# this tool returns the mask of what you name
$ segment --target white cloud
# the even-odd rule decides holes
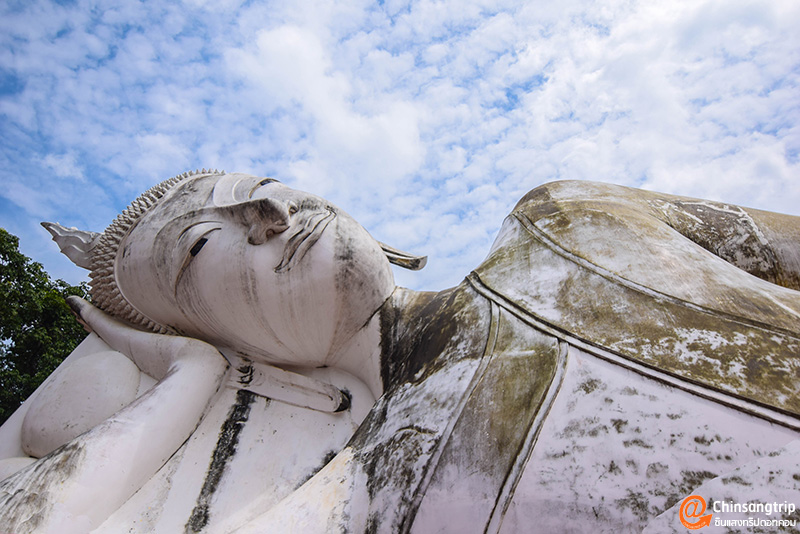
[[[86,181],[83,171],[76,159],[76,155],[71,152],[59,155],[53,154],[48,154],[42,159],[42,163],[47,167],[52,170],[55,176],[60,177],[74,178],[81,182]]]
[[[594,179],[800,214],[800,185],[796,185],[800,155],[800,34],[800,5],[793,1],[753,0],[564,2],[386,1],[383,6],[365,1],[279,3],[207,2],[196,0],[177,5],[120,1],[101,10],[86,0],[67,6],[35,1],[0,14],[0,155],[8,213],[0,212],[0,225],[16,217],[50,216],[98,230],[142,190],[162,179],[194,167],[213,167],[272,175],[300,188],[325,195],[361,220],[378,239],[432,257],[424,272],[399,274],[399,282],[433,290],[456,283],[483,259],[504,216],[527,190],[551,179]],[[59,264],[55,250],[44,261],[48,268]]]

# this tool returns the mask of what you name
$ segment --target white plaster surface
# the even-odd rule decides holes
[[[29,407],[22,425],[22,444],[26,453],[33,457],[40,458],[92,428],[132,402],[136,398],[141,374],[135,364],[121,353],[114,351],[105,351],[87,355],[68,367],[41,390]],[[82,379],[87,376],[94,376],[95,380],[87,383]]]
[[[649,520],[697,490],[704,481],[730,474],[737,470],[747,474],[760,461],[799,437],[796,432],[691,395],[612,364],[574,347],[570,350],[566,376],[559,395],[548,416],[499,532],[510,534],[524,532],[640,532]],[[758,478],[746,479],[754,495],[762,498],[799,499],[795,486],[770,486]],[[796,459],[784,453],[785,468],[797,467]]]
[[[338,413],[326,413],[256,396],[250,406],[249,416],[242,426],[235,453],[223,467],[218,487],[209,498],[209,520],[203,532],[225,532],[266,512],[301,485],[343,448],[360,421],[353,419],[353,413],[363,413],[373,400],[358,381],[341,373],[331,373],[332,383],[357,392],[354,396],[355,410]],[[220,430],[236,400],[236,390],[225,386],[211,402],[211,409],[191,437],[153,478],[131,499],[97,529],[98,533],[117,533],[120,525],[127,525],[130,533],[183,532],[188,519],[197,505],[201,490],[211,470],[210,462],[219,438]]]

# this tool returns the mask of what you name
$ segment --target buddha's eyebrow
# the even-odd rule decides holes
[[[190,233],[190,231],[199,226],[206,225],[212,225],[214,226],[205,229],[204,233],[219,228],[220,222],[219,220],[202,219],[194,222],[190,224],[185,228],[180,233],[175,241],[176,246],[180,247],[181,243],[187,239],[195,236],[198,234],[194,234],[187,238],[187,233]]]
[[[252,198],[253,195],[256,190],[260,187],[267,184],[275,182],[280,183],[278,180],[271,178],[264,178],[250,190],[248,195],[248,199]]]
[[[199,220],[192,223],[185,227],[181,232],[178,237],[178,241],[179,240],[189,231],[193,228],[201,224],[208,223],[212,223],[216,221],[203,220]]]

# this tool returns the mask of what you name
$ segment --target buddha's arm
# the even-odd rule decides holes
[[[650,193],[659,200],[658,217],[688,238],[725,260],[755,276],[776,284],[800,291],[800,217],[764,211],[711,201],[689,199],[662,194]]]
[[[74,399],[63,397],[63,388],[51,388],[53,382],[59,382],[65,374],[76,375],[74,367],[81,367],[82,359],[99,353],[108,354],[110,348],[95,335],[89,335],[80,344],[31,396],[24,402],[0,428],[0,481],[43,455],[36,452],[66,434],[72,436],[47,449],[45,453],[68,441],[89,428],[79,424],[88,419],[85,414],[81,414],[81,421],[71,420],[59,420],[56,429],[46,424],[54,419],[56,413],[74,412],[75,406]],[[118,384],[111,401],[108,397],[102,398],[92,398],[90,402],[100,403],[103,408],[97,412],[107,411],[106,407],[130,391],[132,384]],[[43,410],[47,413],[47,422],[35,421],[32,427],[39,437],[44,433],[46,443],[31,441],[31,436],[25,429],[27,420]],[[129,377],[120,372],[108,377],[110,366],[106,365],[102,367],[106,381],[121,381]],[[84,399],[92,395],[80,383],[74,387],[76,393],[82,394],[78,406],[85,404]],[[95,421],[91,426],[100,422],[113,412],[108,412],[105,416]],[[97,377],[85,376],[86,381]],[[52,402],[58,402],[56,409],[52,406]],[[123,355],[119,356],[131,365]],[[128,401],[134,400],[135,394]]]
[[[209,347],[215,354],[217,358],[222,359],[221,355],[212,347],[198,340],[190,338],[149,333],[131,327],[112,317],[78,297],[68,297],[67,302],[82,322],[114,350],[124,354],[134,362],[140,370],[153,377],[160,380],[167,376],[171,367],[175,362],[177,354],[184,345],[201,345]]]
[[[776,276],[773,282],[792,289],[800,290],[800,217],[756,210],[747,208],[746,210],[763,233],[776,262]]]
[[[195,339],[146,333],[124,325],[82,300],[76,299],[69,303],[91,329],[114,349],[126,354],[145,372],[159,380],[157,384],[131,404],[53,454],[39,461],[46,465],[24,471],[6,481],[3,501],[16,491],[38,495],[38,500],[30,500],[37,508],[26,512],[43,514],[49,528],[85,522],[87,526],[96,526],[121,505],[152,476],[189,436],[198,423],[210,399],[218,388],[228,364],[214,347]],[[26,514],[14,502],[5,502],[1,516],[6,524]]]

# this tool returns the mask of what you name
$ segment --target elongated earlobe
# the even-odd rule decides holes
[[[71,261],[80,267],[91,270],[91,251],[101,234],[94,232],[79,230],[75,228],[67,228],[57,223],[43,222],[40,224],[52,235],[53,239],[58,245],[62,253],[66,255]]]
[[[379,242],[380,246],[390,263],[397,265],[410,270],[420,270],[427,264],[427,256],[416,256],[392,247],[381,242]]]

